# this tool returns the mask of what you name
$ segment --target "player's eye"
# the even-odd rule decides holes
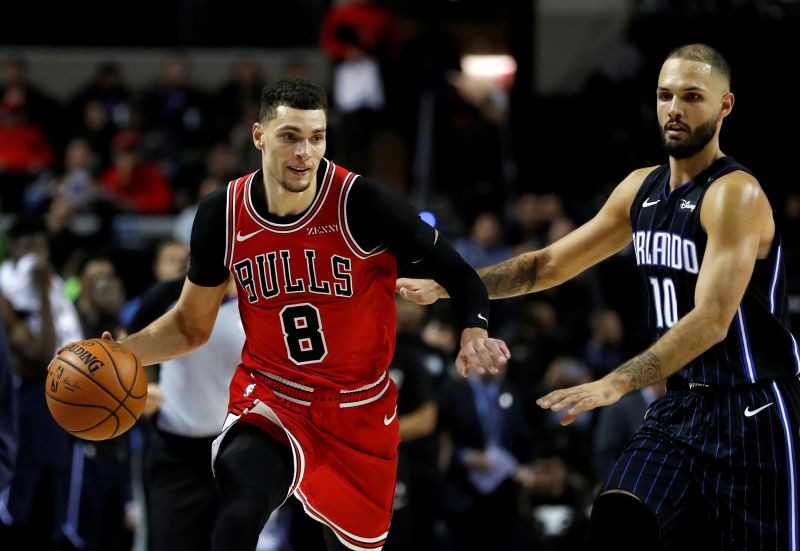
[[[669,93],[665,92],[661,92],[657,94],[658,100],[663,101],[668,101],[671,99],[671,95]]]

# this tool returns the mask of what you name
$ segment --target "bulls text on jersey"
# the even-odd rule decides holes
[[[319,278],[318,262],[326,262],[318,258],[314,249],[304,249],[305,262],[302,270],[293,271],[290,250],[272,251],[257,255],[253,258],[244,258],[233,265],[234,272],[240,285],[247,293],[247,298],[250,303],[273,298],[283,293],[287,294],[308,292],[347,298],[351,298],[354,292],[351,271],[352,263],[350,258],[334,254],[329,257],[331,280]]]
[[[682,270],[694,274],[698,273],[699,265],[696,245],[693,241],[672,233],[663,231],[636,231],[633,235],[633,244],[635,252],[637,265],[656,265],[677,270]]]

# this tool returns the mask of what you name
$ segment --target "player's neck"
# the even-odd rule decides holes
[[[273,215],[282,217],[301,214],[307,210],[313,202],[316,195],[317,185],[316,174],[312,175],[310,185],[304,190],[300,192],[287,190],[280,182],[268,180],[264,182],[266,192],[267,206],[268,212]]]
[[[712,140],[705,148],[690,157],[681,159],[669,158],[670,170],[670,189],[673,190],[677,187],[693,179],[717,160],[725,156],[721,151],[716,140]]]

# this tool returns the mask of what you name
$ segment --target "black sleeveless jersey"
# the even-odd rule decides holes
[[[707,236],[700,222],[701,203],[708,188],[719,177],[737,170],[753,173],[729,156],[718,160],[691,180],[669,192],[670,169],[668,164],[657,168],[647,176],[633,202],[630,213],[636,262],[640,272],[647,312],[647,323],[654,340],[658,338],[694,307],[695,287],[707,244]],[[672,377],[714,386],[732,386],[793,376],[800,373],[800,356],[797,342],[791,332],[780,233],[776,232],[768,257],[756,261],[754,272],[724,340],[694,359]]]

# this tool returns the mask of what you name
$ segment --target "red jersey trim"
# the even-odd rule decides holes
[[[247,212],[255,223],[264,228],[276,233],[290,233],[303,228],[312,221],[325,203],[325,199],[330,190],[335,170],[335,166],[331,161],[325,160],[327,165],[325,173],[322,179],[321,187],[308,210],[303,215],[299,220],[289,224],[280,224],[272,222],[262,217],[257,211],[252,202],[252,194],[251,190],[252,182],[252,178],[248,181],[244,190],[243,201]]]
[[[379,245],[370,251],[367,251],[360,247],[351,232],[346,215],[346,205],[348,196],[353,184],[359,176],[351,172],[347,174],[340,191],[339,204],[339,220],[342,231],[342,235],[346,244],[353,254],[360,259],[365,259],[379,254],[385,251],[387,247]]]

